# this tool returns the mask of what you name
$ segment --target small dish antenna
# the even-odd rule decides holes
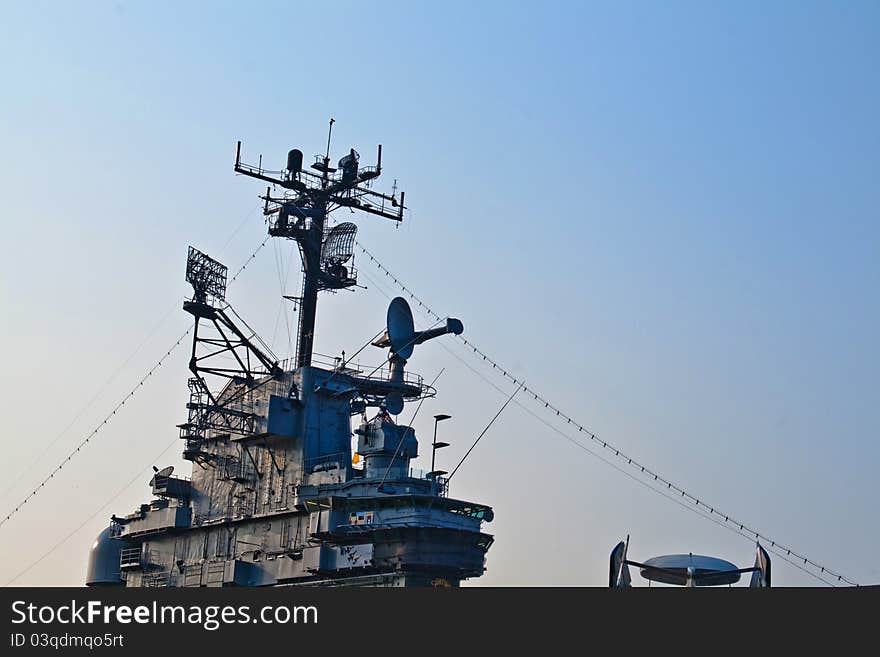
[[[156,484],[157,480],[170,477],[174,470],[174,466],[168,466],[160,470],[153,466],[153,469],[155,473],[153,477],[150,481],[150,485],[153,486]]]
[[[412,355],[414,346],[448,333],[460,335],[464,329],[462,322],[454,318],[446,318],[446,325],[424,331],[415,331],[412,312],[409,305],[403,297],[396,297],[390,302],[387,313],[387,328],[384,334],[371,344],[380,347],[389,347],[395,356],[407,361]]]
[[[396,297],[391,301],[387,313],[387,331],[392,351],[397,355],[405,359],[409,359],[413,352],[415,340],[414,322],[412,312],[406,300],[401,297]]]
[[[387,324],[386,329],[380,338],[371,343],[380,348],[390,347],[391,353],[389,358],[390,366],[389,383],[403,385],[405,380],[404,369],[407,361],[413,354],[414,346],[449,333],[460,335],[464,329],[461,320],[447,317],[445,326],[434,328],[424,331],[415,331],[412,311],[406,300],[401,297],[395,297],[389,304],[386,320]],[[404,409],[404,397],[398,392],[391,392],[384,399],[387,411],[395,416]]]
[[[398,415],[404,410],[404,400],[401,393],[394,392],[387,394],[384,400],[387,412],[393,415]]]

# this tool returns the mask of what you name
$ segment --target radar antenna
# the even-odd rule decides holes
[[[197,462],[205,458],[203,447],[208,429],[244,434],[253,433],[255,416],[252,411],[240,407],[241,397],[258,385],[257,380],[267,377],[276,378],[282,374],[276,357],[225,300],[227,267],[190,245],[187,259],[186,278],[193,288],[193,297],[182,305],[194,318],[192,350],[189,366],[193,376],[189,381],[190,401],[187,405],[189,413],[187,422],[179,425],[181,439],[187,440],[183,457]],[[218,394],[212,391],[206,379],[205,375],[212,375],[240,389],[234,394]]]
[[[330,148],[334,119],[330,118],[326,152],[315,156],[315,162],[307,169],[303,167],[303,152],[295,148],[288,153],[286,169],[279,171],[270,171],[242,162],[240,140],[237,145],[234,170],[238,173],[270,183],[264,196],[264,215],[269,218],[269,235],[295,240],[299,244],[303,265],[303,283],[299,319],[296,361],[297,367],[310,366],[312,357],[318,292],[324,290],[334,291],[354,286],[357,282],[356,270],[351,262],[354,256],[352,247],[357,228],[353,223],[342,223],[332,227],[328,226],[329,214],[335,210],[345,207],[399,222],[403,220],[405,194],[396,190],[390,195],[374,191],[371,187],[372,181],[381,174],[382,145],[378,146],[376,166],[360,167],[360,156],[353,148],[339,160],[338,167],[331,166]]]
[[[612,551],[610,557],[609,588],[627,588],[632,585],[629,566],[634,566],[640,569],[641,576],[648,581],[688,587],[718,586],[736,584],[740,579],[742,574],[750,574],[749,588],[766,588],[771,586],[771,562],[769,553],[757,542],[754,567],[739,568],[731,562],[718,558],[690,553],[667,555],[652,558],[643,563],[630,560],[627,555],[629,547],[629,535],[625,541],[621,541]]]

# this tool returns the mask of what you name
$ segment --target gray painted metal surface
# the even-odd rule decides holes
[[[225,299],[226,266],[190,246],[186,272],[194,294],[183,306],[194,318],[188,419],[178,427],[185,442],[184,457],[193,463],[190,477],[172,476],[171,469],[158,470],[149,483],[155,498],[125,516],[112,516],[110,527],[100,534],[89,557],[89,585],[174,586],[374,585],[379,586],[457,585],[462,579],[481,576],[492,537],[480,530],[494,515],[488,506],[450,498],[444,477],[417,472],[411,465],[419,450],[414,429],[395,424],[386,412],[368,421],[368,407],[394,410],[437,393],[418,376],[404,370],[415,345],[464,329],[460,321],[450,318],[444,327],[416,332],[409,306],[403,298],[395,298],[388,309],[385,335],[375,346],[390,348],[385,364],[370,371],[353,368],[343,358],[322,362],[312,352],[318,292],[352,287],[357,281],[352,254],[356,225],[348,222],[329,227],[328,215],[338,206],[402,222],[404,193],[380,194],[369,183],[381,174],[381,145],[378,166],[361,168],[353,148],[341,161],[339,173],[330,166],[329,151],[312,166],[319,174],[302,168],[302,152],[290,150],[285,171],[273,172],[242,163],[238,146],[235,171],[276,185],[282,196],[263,196],[270,236],[297,241],[303,261],[303,292],[296,300],[299,314],[296,359],[280,363]],[[352,438],[357,436],[357,458],[353,459]],[[372,335],[376,325],[370,324],[363,333]],[[358,318],[379,324],[383,318]]]
[[[735,564],[725,560],[709,556],[686,554],[675,554],[655,557],[645,561],[644,565],[650,567],[641,569],[641,576],[648,580],[677,585],[687,585],[689,580],[694,580],[699,587],[700,577],[711,574],[714,576],[712,581],[713,585],[733,584],[739,581],[740,575]]]
[[[124,584],[120,566],[121,551],[126,545],[124,541],[115,540],[115,528],[111,526],[106,528],[98,535],[91,548],[89,553],[85,585],[92,587],[105,586],[120,586]]]

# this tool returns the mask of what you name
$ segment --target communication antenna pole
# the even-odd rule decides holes
[[[334,210],[344,207],[401,222],[405,208],[403,192],[398,198],[372,190],[367,184],[381,174],[381,144],[378,148],[377,166],[360,167],[358,154],[353,148],[339,160],[337,167],[331,166],[330,149],[334,119],[330,118],[326,154],[315,156],[315,162],[308,167],[314,171],[303,168],[303,152],[297,149],[289,151],[285,168],[280,171],[268,171],[241,161],[241,142],[238,141],[234,171],[272,184],[261,198],[264,202],[264,215],[269,218],[269,235],[297,241],[303,262],[303,287],[300,305],[296,362],[298,368],[311,365],[318,293],[327,290],[334,291],[355,286],[357,282],[357,272],[353,266],[354,244],[357,226],[347,221],[329,228],[328,217]]]
[[[329,126],[327,146],[325,158],[325,162],[329,162],[329,156],[331,140],[332,132],[332,127],[335,121],[336,120],[331,117],[329,121]]]

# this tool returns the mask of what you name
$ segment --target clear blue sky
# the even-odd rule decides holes
[[[862,582],[880,582],[876,497],[880,307],[880,184],[880,4],[875,2],[355,3],[7,2],[0,31],[0,223],[0,335],[4,365],[0,386],[6,492],[0,499],[5,512],[85,435],[185,329],[183,265],[190,242],[237,268],[264,237],[254,183],[231,173],[235,141],[242,138],[247,156],[279,169],[288,148],[321,152],[331,115],[337,156],[352,145],[370,162],[380,141],[387,188],[397,177],[413,211],[401,228],[371,217],[360,220],[362,241],[440,313],[461,317],[470,338],[590,428],[714,504]],[[487,435],[455,480],[453,494],[495,506],[495,541],[483,584],[603,584],[609,551],[628,532],[636,559],[671,552],[707,553],[750,565],[752,545],[660,498],[556,436],[513,405]],[[172,440],[185,412],[187,370],[184,348],[17,518],[0,529],[0,584],[73,530],[122,488],[119,498],[17,584],[81,584],[88,546],[112,512],[121,513],[148,497],[147,479],[125,487]],[[448,461],[457,460],[504,399],[434,343],[417,353],[410,367],[431,379],[445,365],[439,390],[415,424],[425,442],[433,413],[450,411]],[[293,250],[275,243],[262,252],[228,296],[279,353],[288,351],[279,295]],[[364,278],[370,290],[321,298],[318,351],[350,353],[382,326],[386,297]],[[778,560],[778,584],[817,583]],[[156,464],[180,463],[176,444]],[[297,293],[296,262],[285,292]],[[51,443],[36,466],[15,479]]]

